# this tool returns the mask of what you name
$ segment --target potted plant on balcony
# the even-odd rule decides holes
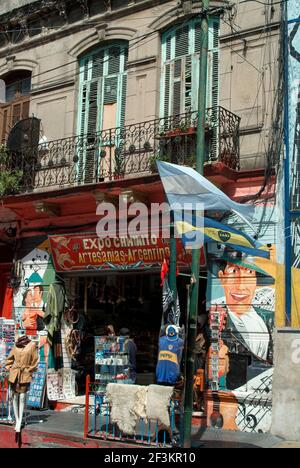
[[[190,119],[191,118],[186,119],[186,118],[183,120],[178,122],[174,121],[173,123],[171,120],[171,124],[170,126],[171,128],[163,130],[160,134],[161,138],[170,138],[178,136],[194,135],[196,133],[197,129],[196,124],[195,126],[195,121]]]
[[[114,173],[113,175],[115,180],[123,179],[125,174],[125,162],[123,156],[121,147],[115,149],[115,158],[114,163],[115,161],[114,169]]]
[[[153,155],[151,156],[149,160],[149,169],[151,173],[156,173],[158,172],[157,167],[157,161],[170,162],[168,156],[164,155],[162,155],[158,153],[159,154]]]
[[[17,193],[20,189],[23,176],[23,172],[19,170],[12,168],[11,163],[11,156],[5,146],[1,145],[0,148],[0,197],[11,195]]]

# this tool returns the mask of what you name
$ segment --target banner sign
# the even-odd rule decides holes
[[[100,238],[95,234],[90,234],[58,235],[49,237],[54,264],[56,271],[61,272],[68,272],[92,270],[101,271],[111,271],[144,270],[160,266],[163,262],[165,258],[169,258],[170,254],[170,248],[169,239],[165,239],[153,237],[119,238]],[[190,266],[191,262],[191,254],[184,251],[181,240],[177,240],[177,261],[179,267]],[[202,250],[200,264],[205,266],[205,259],[204,250]]]

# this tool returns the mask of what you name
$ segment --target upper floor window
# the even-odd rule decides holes
[[[2,78],[5,84],[5,102],[0,103],[0,140],[2,144],[5,143],[10,132],[14,125],[21,120],[29,117],[30,105],[31,77],[31,73],[27,71],[16,71],[8,74]]]
[[[161,117],[167,117],[198,110],[199,76],[200,42],[201,28],[201,23],[199,19],[194,19],[185,24],[176,26],[164,33],[162,37],[162,68],[161,91],[161,102],[160,113]],[[213,107],[218,105],[219,97],[219,19],[210,19],[209,24],[209,43],[208,66],[208,80],[207,107]]]
[[[11,102],[22,97],[27,96],[30,94],[31,86],[31,77],[29,77],[11,83],[7,85],[6,86],[6,103]]]
[[[93,51],[80,60],[80,84],[79,101],[78,124],[78,133],[83,134],[89,134],[116,127],[123,127],[125,120],[126,92],[127,86],[127,74],[126,69],[128,57],[128,47],[126,43],[115,43]]]

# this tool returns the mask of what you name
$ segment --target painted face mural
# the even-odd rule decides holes
[[[36,286],[32,286],[27,289],[24,294],[23,307],[24,305],[25,309],[22,315],[22,323],[23,327],[28,335],[36,335],[38,331],[45,329],[43,322],[44,313],[43,308],[44,304],[43,297],[43,287],[40,285]]]
[[[55,282],[55,273],[53,268],[49,251],[48,241],[40,241],[40,238],[35,240],[36,248],[31,247],[34,243],[32,240],[28,241],[28,246],[25,241],[23,247],[24,254],[21,259],[23,266],[23,278],[21,286],[14,294],[14,315],[18,328],[25,330],[27,335],[35,339],[39,342],[40,357],[41,361],[47,362],[48,358],[49,348],[47,338],[47,331],[43,322],[49,285]]]
[[[26,329],[28,333],[35,332],[44,329],[42,321],[44,313],[44,309],[47,292],[48,284],[51,284],[52,278],[47,278],[49,267],[50,258],[49,254],[42,244],[33,250],[29,248],[28,251],[21,260],[23,265],[24,277],[21,285],[14,295],[14,313],[16,321],[20,328]]]
[[[245,314],[249,311],[252,306],[254,296],[257,286],[256,272],[253,270],[229,263],[227,263],[224,269],[220,269],[219,274],[219,278],[224,290],[227,304],[230,305],[231,311],[238,316]]]

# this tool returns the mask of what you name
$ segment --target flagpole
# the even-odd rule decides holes
[[[187,346],[186,371],[184,406],[184,427],[183,442],[184,448],[191,448],[192,415],[193,413],[193,391],[195,367],[195,345],[197,333],[197,319],[198,313],[199,291],[200,257],[200,249],[194,249],[192,255],[192,271],[191,286],[190,305],[188,321]],[[203,0],[203,9],[201,13],[201,28],[200,61],[198,101],[198,116],[197,139],[196,162],[196,171],[202,175],[204,174],[205,152],[205,137],[206,115],[207,76],[208,60],[208,39],[209,29],[208,18],[209,0]]]
[[[174,303],[176,309],[177,297],[177,282],[176,278],[177,268],[177,245],[175,236],[174,215],[173,211],[171,211],[171,215],[170,238],[170,255],[169,278],[169,284],[170,288],[173,293]]]

